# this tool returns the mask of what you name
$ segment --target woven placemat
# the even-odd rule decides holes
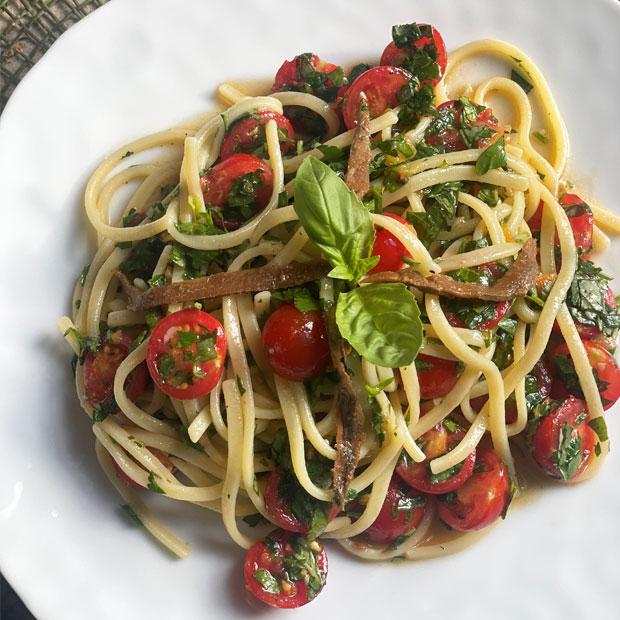
[[[0,0],[0,112],[3,110],[12,92],[30,69],[41,57],[60,35],[82,18],[106,2],[108,0]],[[5,620],[35,620],[33,617],[0,574],[0,619]]]
[[[108,0],[0,0],[0,112],[4,107],[13,90],[30,69],[60,35],[71,26],[92,11],[104,4]]]

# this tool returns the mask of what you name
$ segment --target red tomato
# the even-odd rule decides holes
[[[386,545],[411,532],[418,526],[423,517],[427,504],[431,499],[408,487],[398,475],[393,475],[389,485],[383,505],[376,519],[361,535],[369,543],[377,545]]]
[[[244,568],[244,575],[247,590],[257,598],[270,606],[280,608],[295,608],[306,604],[316,597],[325,585],[328,571],[327,555],[323,546],[318,539],[309,543],[300,535],[280,530],[276,530],[265,539],[254,544],[247,552]]]
[[[587,423],[587,411],[585,402],[570,396],[539,421],[531,438],[531,449],[534,459],[544,472],[551,477],[566,480],[578,477],[586,468],[593,455],[597,437],[595,432]]]
[[[381,65],[396,66],[401,66],[411,53],[417,50],[424,50],[432,44],[436,50],[436,56],[432,48],[428,49],[428,53],[434,58],[439,66],[439,77],[430,81],[434,85],[441,81],[446,69],[447,61],[447,54],[444,42],[440,34],[435,28],[431,26],[432,32],[432,37],[422,37],[407,47],[403,48],[399,48],[392,41],[387,45],[382,54],[380,62]],[[428,25],[424,24],[418,24],[422,27]]]
[[[278,127],[279,139],[282,153],[287,153],[293,148],[295,141],[295,133],[292,125],[286,117],[272,111],[263,110],[249,115],[234,123],[225,136],[220,152],[220,159],[223,160],[237,152],[251,153],[266,144],[265,126],[269,120],[274,120]]]
[[[273,184],[273,176],[270,166],[261,159],[245,153],[236,153],[228,157],[211,168],[201,179],[201,184],[205,203],[217,207],[222,207],[226,209],[221,221],[214,218],[214,223],[219,227],[229,230],[237,228],[247,219],[265,207],[270,200]],[[247,205],[247,210],[242,207],[229,204],[230,195],[236,188],[254,195]],[[243,176],[257,173],[259,184],[255,187],[239,187]]]
[[[450,527],[459,531],[474,531],[486,527],[492,523],[504,513],[511,499],[510,481],[507,469],[499,457],[492,449],[479,447],[477,451],[476,460],[473,474],[456,492],[448,494],[439,500],[437,507],[439,517]]]
[[[467,148],[462,138],[462,113],[463,105],[460,100],[450,100],[441,104],[436,108],[440,116],[430,126],[425,139],[429,145],[441,147],[448,152],[463,150]],[[478,114],[475,120],[471,124],[472,128],[486,126],[494,132],[490,137],[476,140],[472,147],[483,148],[489,145],[499,136],[498,129],[498,122],[491,109],[484,107]],[[428,134],[436,127],[436,133]]]
[[[444,396],[449,393],[458,380],[457,365],[455,361],[442,359],[423,354],[418,354],[417,372],[420,388],[420,398],[424,400],[438,398]]]
[[[311,93],[330,102],[334,99],[339,88],[343,85],[344,77],[342,72],[338,72],[339,66],[322,60],[315,54],[305,53],[297,56],[292,60],[283,62],[276,74],[272,88],[272,92],[290,91],[291,90]]]
[[[480,330],[490,330],[495,329],[501,320],[506,314],[510,308],[512,302],[508,300],[495,304],[493,318],[483,322],[476,326],[475,329]],[[466,327],[466,325],[459,317],[456,313],[450,312],[446,312],[445,314],[450,324],[455,327]]]
[[[84,384],[87,401],[92,405],[103,405],[111,400],[114,394],[114,380],[117,369],[123,360],[127,357],[133,339],[119,329],[110,336],[110,338],[99,345],[96,351],[88,351],[84,359]],[[144,364],[140,364],[131,372],[126,381],[125,388],[128,398],[134,402],[144,391],[146,387],[147,376]]]
[[[463,485],[472,475],[476,456],[476,450],[469,454],[462,463],[439,475],[433,475],[430,470],[429,461],[446,453],[455,447],[464,436],[464,432],[460,429],[454,432],[448,432],[443,423],[439,423],[432,429],[423,434],[418,441],[422,443],[423,450],[427,458],[426,462],[418,463],[409,460],[406,454],[402,463],[397,467],[396,472],[405,482],[418,491],[434,494],[442,494],[454,491]]]
[[[353,83],[347,92],[343,110],[343,119],[348,129],[355,127],[360,93],[364,92],[368,99],[369,110],[371,118],[377,117],[388,109],[398,105],[397,93],[412,77],[410,73],[398,67],[388,66],[379,66],[370,69],[361,74]]]
[[[385,229],[375,227],[375,239],[372,250],[372,256],[379,256],[380,260],[368,273],[378,273],[386,271],[400,271],[404,266],[403,257],[411,257],[411,254],[407,251],[402,243],[392,233]],[[397,215],[390,213],[384,213],[384,215],[398,221],[403,224],[409,226],[408,221]]]
[[[602,346],[590,340],[582,340],[589,361],[596,379],[604,409],[609,409],[620,397],[620,371],[613,356]],[[557,381],[568,393],[581,397],[583,396],[567,345],[563,343],[551,350],[549,358],[554,370],[554,374]],[[562,391],[553,393],[562,395]]]
[[[279,489],[281,478],[281,473],[277,470],[273,470],[268,476],[265,491],[265,506],[270,515],[278,526],[287,531],[305,534],[309,528],[293,514],[286,501],[279,493]]]
[[[183,400],[191,399],[206,395],[215,387],[221,375],[226,355],[226,339],[223,328],[219,321],[209,314],[196,309],[178,311],[161,319],[154,328],[147,347],[146,359],[149,372],[159,389],[171,397]]]
[[[324,320],[320,311],[300,312],[292,303],[285,303],[275,310],[266,321],[262,334],[262,338],[269,364],[273,371],[280,376],[291,381],[302,381],[313,378],[321,374],[330,362],[330,353]]]
[[[117,463],[113,459],[113,465],[118,477],[126,483],[127,485],[139,488],[145,488],[126,474]],[[170,472],[174,472],[174,466],[168,457],[165,453],[155,448],[149,447],[148,449],[155,455]]]

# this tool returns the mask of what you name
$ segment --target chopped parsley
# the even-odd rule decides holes
[[[581,439],[578,433],[573,434],[574,428],[569,424],[564,424],[560,430],[558,447],[551,455],[552,461],[557,468],[561,476],[565,480],[570,480],[576,473],[583,460],[583,455],[581,451]]]

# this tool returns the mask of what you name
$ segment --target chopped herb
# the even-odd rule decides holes
[[[589,420],[588,424],[596,433],[600,441],[608,441],[609,438],[605,419],[601,416]]]
[[[565,424],[560,428],[559,442],[557,450],[553,451],[551,457],[554,464],[558,469],[563,480],[569,480],[574,476],[582,462],[583,456],[581,449],[581,439],[578,433],[573,434],[574,428],[569,424]]]
[[[476,163],[476,174],[480,176],[486,173],[490,170],[506,166],[507,162],[504,137],[502,136],[494,143],[485,149],[479,157]]]
[[[394,378],[390,377],[376,385],[373,386],[365,385],[365,389],[367,394],[369,398],[373,398],[383,391],[383,390],[394,382]]]
[[[533,89],[533,85],[521,74],[515,70],[511,71],[510,79],[518,84],[525,92],[527,94]]]
[[[158,237],[154,237],[138,242],[132,249],[129,255],[119,266],[119,270],[127,276],[131,280],[136,278],[140,278],[146,281],[151,275],[164,248],[164,242]]]
[[[129,504],[124,504],[120,506],[127,516],[131,522],[137,525],[144,525],[134,510]]]
[[[271,299],[275,309],[282,303],[288,302],[292,301],[296,309],[301,313],[314,311],[322,309],[316,292],[311,291],[308,287],[295,287],[288,289],[284,289],[272,292]]]
[[[80,274],[79,281],[80,286],[84,286],[85,282],[90,266],[90,264],[85,266]]]
[[[243,384],[239,376],[237,376],[236,379],[237,386],[241,396],[243,396],[246,392],[247,391],[243,385]]]
[[[164,274],[157,274],[149,279],[147,282],[148,286],[152,288],[157,287],[163,286],[166,282],[166,278],[165,278]]]
[[[134,152],[129,150],[123,155],[122,155],[121,159],[127,158],[128,157],[134,154]]]
[[[539,142],[543,144],[547,144],[549,143],[549,139],[543,131],[537,131],[532,134],[534,138],[536,138]]]
[[[165,494],[165,493],[157,483],[155,479],[156,475],[157,476],[154,472],[150,472],[148,478],[148,483],[147,485],[148,489],[154,492],[161,494]]]
[[[281,590],[280,589],[280,584],[268,570],[262,568],[253,573],[253,578],[258,582],[259,582],[263,590],[271,594],[279,594]]]
[[[118,406],[115,399],[111,397],[103,403],[97,403],[93,405],[93,416],[92,418],[94,423],[98,423],[102,422],[110,415],[115,414],[118,409]]]

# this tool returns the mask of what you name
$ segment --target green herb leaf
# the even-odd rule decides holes
[[[394,377],[390,377],[385,380],[374,386],[365,385],[365,389],[367,394],[370,399],[376,396],[381,392],[387,387],[394,382]]]
[[[258,582],[259,582],[263,590],[271,594],[280,594],[280,585],[279,583],[268,570],[262,568],[253,573],[253,578]]]
[[[534,88],[532,84],[521,74],[515,70],[512,69],[510,79],[518,84],[525,92],[527,94]]]
[[[156,474],[153,473],[155,472],[150,472],[148,478],[148,482],[147,486],[149,490],[153,491],[160,494],[165,494],[164,490],[158,485],[155,479]]]
[[[573,427],[569,424],[564,424],[561,428],[560,432],[558,449],[552,452],[552,461],[558,469],[563,480],[569,480],[574,476],[582,462],[583,456],[581,449],[581,439],[579,434],[573,434]]]
[[[476,174],[480,176],[486,173],[490,170],[506,166],[507,162],[504,137],[502,136],[494,143],[485,149],[479,157],[476,163]]]
[[[321,250],[333,268],[328,275],[334,278],[348,280],[356,282],[378,262],[379,257],[370,257],[375,235],[369,212],[334,171],[314,157],[308,157],[299,168],[296,177],[294,208],[306,232],[310,238]]]
[[[371,362],[386,367],[401,367],[412,363],[418,354],[422,341],[422,325],[418,306],[411,292],[403,284],[372,284],[339,295],[336,310],[336,321],[341,334],[359,354]]]
[[[589,420],[588,424],[596,433],[600,441],[608,441],[609,437],[605,419],[601,416]]]
[[[124,504],[120,506],[127,516],[131,522],[137,525],[143,525],[141,520],[129,504]]]

